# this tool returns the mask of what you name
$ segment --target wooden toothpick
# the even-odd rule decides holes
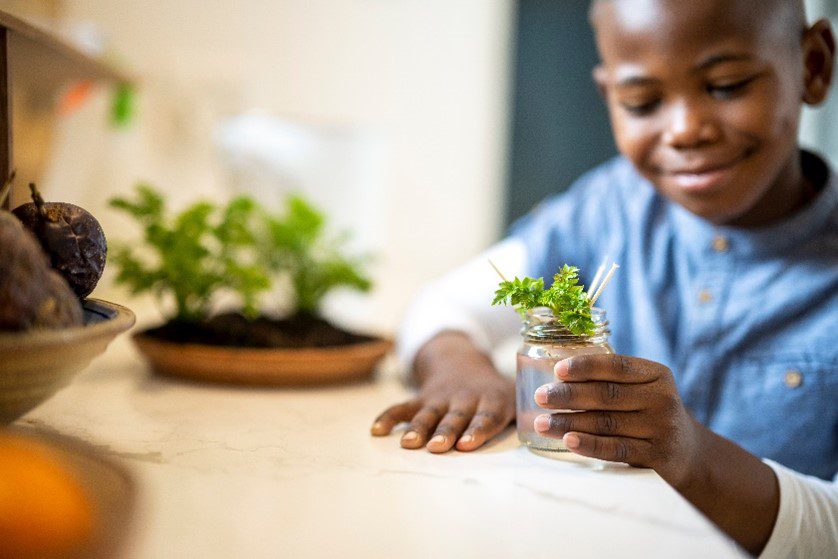
[[[603,290],[610,280],[614,273],[619,267],[615,262],[600,284],[597,290],[590,303],[592,308],[596,301],[599,297]]]
[[[593,280],[589,286],[587,293],[588,298],[590,299],[592,294],[596,292],[596,287],[604,272],[606,267],[607,257],[602,259],[602,262],[597,270]]]
[[[488,260],[489,263],[496,272],[501,278],[504,281],[508,281],[503,274],[494,263],[490,260]]]

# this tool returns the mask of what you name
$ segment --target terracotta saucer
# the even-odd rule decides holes
[[[0,333],[0,424],[9,423],[44,401],[69,383],[74,375],[86,367],[93,358],[104,352],[110,342],[119,334],[127,330],[134,324],[135,318],[133,312],[122,306],[102,300],[89,299],[84,302],[85,326],[69,328]]]
[[[290,349],[248,348],[176,343],[138,333],[133,336],[133,340],[139,350],[149,361],[154,371],[162,375],[187,378],[194,380],[253,385],[291,386],[296,385],[316,385],[364,380],[371,377],[377,364],[392,347],[392,341],[380,339],[342,346]]]

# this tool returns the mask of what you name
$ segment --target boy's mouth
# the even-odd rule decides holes
[[[710,192],[729,182],[736,170],[736,166],[745,158],[743,156],[730,161],[722,163],[707,163],[678,167],[673,170],[662,169],[662,177],[684,193],[695,194]]]

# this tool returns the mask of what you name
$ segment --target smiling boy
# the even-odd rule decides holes
[[[606,254],[623,265],[619,277],[600,299],[609,314],[616,356],[582,356],[558,363],[555,372],[560,381],[540,387],[534,399],[544,408],[584,410],[574,414],[544,414],[534,421],[538,432],[562,439],[574,453],[650,467],[748,551],[767,556],[838,556],[838,491],[830,482],[838,468],[838,352],[834,340],[838,319],[838,182],[820,158],[797,147],[801,103],[815,105],[825,100],[831,81],[835,44],[829,24],[822,20],[807,28],[800,0],[595,0],[590,11],[602,63],[593,71],[608,106],[615,138],[622,156],[586,174],[566,193],[550,199],[517,224],[509,238],[426,289],[413,306],[402,329],[401,352],[420,387],[417,398],[386,410],[371,428],[374,435],[387,435],[398,421],[410,422],[401,446],[439,452],[476,449],[507,426],[514,415],[514,384],[497,372],[487,354],[502,339],[517,330],[516,316],[488,304],[495,284],[485,261],[490,257],[508,274],[550,277],[565,261],[590,272]]]

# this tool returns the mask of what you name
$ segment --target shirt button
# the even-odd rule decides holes
[[[700,303],[704,304],[710,302],[713,298],[711,293],[707,290],[703,289],[699,291],[698,295],[698,299]]]
[[[785,382],[786,386],[793,389],[799,387],[802,383],[803,377],[801,372],[797,370],[792,369],[785,372]]]
[[[729,242],[727,238],[721,235],[714,236],[712,243],[712,248],[717,252],[727,252],[729,249]]]

